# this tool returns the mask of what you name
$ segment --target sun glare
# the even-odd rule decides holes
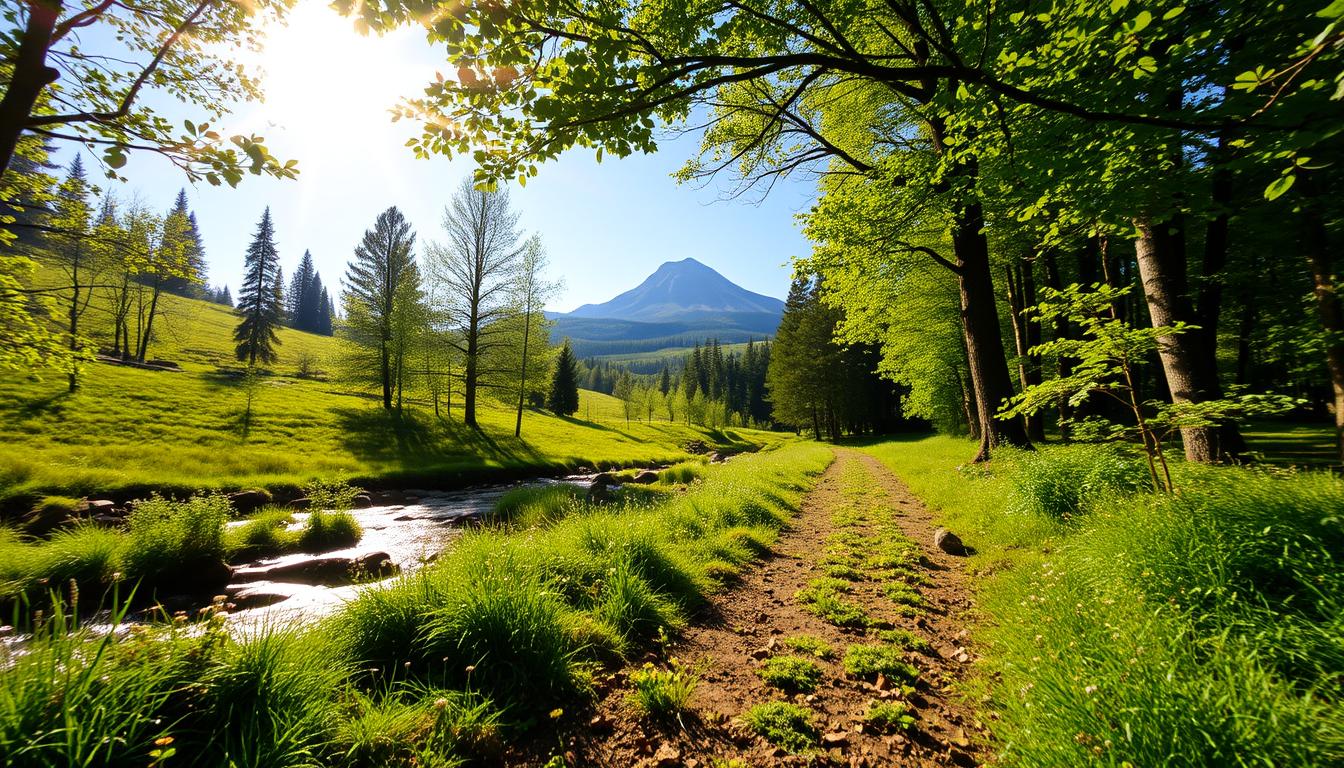
[[[359,35],[350,20],[340,16],[322,0],[297,3],[284,25],[269,31],[256,65],[262,70],[265,101],[251,109],[244,128],[264,135],[275,149],[299,160],[301,169],[312,170],[338,162],[352,152],[366,153],[400,149],[415,126],[392,123],[389,111],[403,96],[417,94],[434,69],[415,61],[417,54],[424,57],[427,45],[414,29],[404,29],[381,37]]]

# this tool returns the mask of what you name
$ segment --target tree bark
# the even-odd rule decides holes
[[[524,314],[524,328],[520,368],[520,380],[515,429],[515,437],[520,437],[526,389],[527,373],[527,358],[529,342],[530,320],[530,303]],[[649,419],[652,422],[652,414],[650,410]]]
[[[1326,340],[1326,361],[1333,392],[1337,458],[1344,464],[1344,311],[1339,294],[1339,277],[1335,274],[1327,227],[1318,207],[1317,197],[1319,192],[1310,173],[1301,173],[1299,180],[1307,203],[1303,207],[1303,249],[1307,257],[1313,280],[1313,293],[1318,315]]]
[[[1139,234],[1136,243],[1136,258],[1152,323],[1155,328],[1172,327],[1179,323],[1194,323],[1194,312],[1188,297],[1182,232],[1171,223],[1153,223],[1145,218],[1135,222]],[[1197,331],[1164,336],[1158,343],[1159,356],[1173,404],[1200,403],[1217,397],[1217,382],[1209,380],[1207,367],[1202,364],[1201,337]],[[1212,463],[1224,458],[1218,427],[1186,427],[1181,429],[1186,459],[1193,462]]]
[[[388,346],[390,340],[385,336],[381,339],[380,348],[380,372],[382,388],[383,404],[385,410],[391,410],[392,406],[392,398],[391,375],[390,354]]]
[[[15,58],[9,84],[0,103],[0,180],[7,173],[23,132],[43,90],[58,79],[60,71],[47,65],[45,59],[52,42],[53,34],[63,6],[61,0],[30,0],[26,3],[28,16],[24,31],[19,42],[19,49]]]
[[[154,318],[157,310],[157,303],[160,295],[161,285],[161,278],[156,274],[151,296],[148,315],[142,337],[139,343],[139,348],[136,355],[138,362],[145,363],[148,345],[151,339]]]
[[[1032,351],[1041,342],[1040,321],[1027,316],[1027,310],[1036,305],[1036,297],[1032,261],[1021,257],[1015,264],[1005,267],[1005,274],[1015,347],[1017,355],[1019,380],[1023,390],[1041,383],[1040,360]],[[1023,416],[1023,422],[1028,438],[1035,442],[1044,440],[1043,420],[1039,412]]]
[[[1003,344],[991,274],[988,244],[985,236],[982,208],[974,202],[960,212],[954,223],[953,240],[957,260],[959,289],[972,387],[976,396],[981,431],[979,448],[974,460],[978,462],[988,460],[993,449],[1005,445],[1030,447],[1030,441],[1020,420],[999,418],[998,412],[1014,393]]]

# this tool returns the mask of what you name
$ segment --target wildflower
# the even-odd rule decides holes
[[[1098,685],[1089,685],[1084,688],[1085,693],[1090,695],[1096,693],[1098,689]]]
[[[439,698],[435,700],[433,705],[435,709],[441,711],[445,709],[448,704],[448,700],[445,698]]]
[[[171,736],[164,736],[159,738],[154,741],[154,745],[162,747],[170,745],[174,742],[174,738]]]
[[[563,708],[556,708],[550,711],[549,716],[552,719],[558,719],[563,716],[564,712]]]

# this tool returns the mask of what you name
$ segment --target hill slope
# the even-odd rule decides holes
[[[237,320],[227,307],[168,295],[149,356],[180,363],[182,372],[143,370],[102,363],[86,364],[80,391],[67,394],[62,376],[48,373],[41,381],[9,377],[0,383],[0,504],[43,494],[140,494],[154,488],[173,491],[296,484],[321,475],[354,478],[372,482],[446,486],[501,475],[579,466],[655,463],[684,459],[686,441],[719,442],[735,438],[680,424],[661,422],[624,424],[617,401],[597,393],[581,392],[581,414],[593,413],[594,424],[531,410],[525,415],[522,440],[512,436],[513,412],[506,405],[485,401],[480,409],[481,432],[465,429],[460,422],[460,399],[439,419],[428,404],[412,399],[403,414],[385,412],[373,396],[336,381],[298,377],[295,365],[301,353],[313,357],[319,370],[333,370],[340,340],[282,329],[279,361],[262,381],[248,414],[246,392],[233,360],[230,334]],[[85,321],[99,343],[109,330],[96,302]],[[762,433],[750,437],[757,442],[774,438]]]

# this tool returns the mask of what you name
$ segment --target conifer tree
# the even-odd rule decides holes
[[[179,295],[193,297],[200,296],[200,286],[205,284],[207,270],[204,259],[204,248],[194,213],[190,209],[184,187],[180,189],[167,219],[181,217],[182,236],[185,242],[183,257],[182,274],[169,276],[163,280],[163,290]]]
[[[236,311],[241,319],[234,333],[237,360],[246,361],[251,368],[258,362],[272,363],[277,357],[274,347],[280,343],[275,331],[284,317],[280,294],[281,271],[270,210],[266,207],[245,257],[244,276]]]
[[[409,309],[408,302],[420,300],[420,274],[413,255],[415,235],[402,213],[394,205],[379,215],[373,229],[366,231],[347,269],[343,299],[347,317],[346,334],[357,347],[374,354],[380,381],[384,408],[392,410],[394,390],[398,387],[395,353],[400,346],[395,337],[397,329],[406,325],[399,322],[399,315]]]
[[[290,326],[302,330],[312,330],[308,323],[314,315],[311,307],[304,303],[311,298],[309,293],[315,274],[312,258],[310,252],[306,250],[300,262],[291,279],[286,303],[287,317]]]
[[[67,177],[57,190],[49,223],[51,231],[47,236],[48,248],[67,278],[68,302],[66,307],[68,344],[71,355],[68,373],[68,390],[73,392],[78,388],[79,360],[84,354],[85,343],[80,334],[79,322],[92,297],[92,287],[98,266],[98,244],[92,236],[95,225],[88,197],[91,191],[80,155],[76,154],[69,168]]]
[[[568,339],[565,339],[556,360],[547,405],[548,409],[559,415],[569,416],[577,412],[579,405],[579,400],[576,363]]]
[[[664,364],[661,374],[659,386],[659,392],[666,397],[671,389],[671,383],[670,372],[667,364]]]

